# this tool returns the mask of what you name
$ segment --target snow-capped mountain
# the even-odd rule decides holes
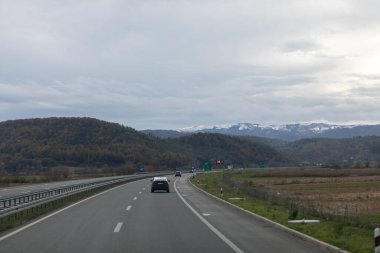
[[[287,140],[296,140],[306,138],[349,138],[357,136],[369,136],[371,135],[380,136],[380,125],[343,125],[320,123],[304,123],[296,124],[274,125],[269,125],[246,123],[238,123],[238,124],[207,126],[197,126],[178,129],[176,131],[182,134],[197,133],[201,132],[204,133],[218,133],[230,135],[245,136],[255,136],[269,138],[275,138]]]
[[[343,125],[320,123],[304,123],[294,124],[274,125],[270,125],[246,123],[240,123],[236,124],[232,124],[208,126],[196,126],[183,128],[175,130],[144,130],[143,132],[166,138],[171,137],[178,137],[195,133],[216,133],[239,136],[253,136],[269,138],[273,138],[293,141],[306,138],[350,138],[358,136],[380,136],[380,125]]]
[[[343,128],[352,128],[357,126],[355,125],[337,125],[321,123],[307,123],[297,124],[275,125],[269,125],[246,123],[238,123],[238,124],[207,126],[196,126],[178,129],[176,131],[183,132],[197,132],[220,131],[229,131],[233,130],[242,131],[269,130],[278,131],[287,131],[285,132],[297,131],[306,132],[321,133],[328,130]]]

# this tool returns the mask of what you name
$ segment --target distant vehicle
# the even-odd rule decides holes
[[[169,180],[165,177],[154,177],[153,181],[152,179],[151,191],[152,193],[156,191],[157,190],[169,192],[170,191],[169,186]]]
[[[176,171],[175,173],[175,177],[179,176],[180,178],[181,176],[181,171]]]

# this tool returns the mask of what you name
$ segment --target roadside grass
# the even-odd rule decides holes
[[[380,185],[379,182],[353,182],[349,183],[333,183],[313,184],[311,183],[307,184],[303,184],[301,183],[297,185],[274,185],[269,187],[270,189],[287,190],[325,190],[323,189],[331,190],[352,189],[359,189],[363,190],[372,189],[380,189]]]
[[[191,182],[206,191],[224,200],[234,204],[240,207],[293,229],[353,253],[368,253],[373,252],[373,229],[356,226],[339,221],[324,220],[319,217],[303,217],[301,212],[297,212],[290,210],[285,206],[278,205],[246,195],[238,189],[223,183],[223,173],[207,173],[203,174],[198,174],[191,178]],[[293,218],[300,219],[320,219],[321,223],[317,225],[305,224],[289,224],[288,220]],[[230,200],[236,197],[244,198],[244,200]],[[220,196],[220,188],[223,187],[223,197]]]

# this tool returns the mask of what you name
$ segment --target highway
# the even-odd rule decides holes
[[[77,184],[81,184],[101,181],[107,179],[113,179],[122,178],[126,176],[115,176],[113,177],[106,177],[87,179],[76,180],[64,181],[47,183],[39,184],[34,184],[23,186],[19,186],[3,188],[0,188],[0,198],[7,198],[23,194],[29,194],[35,192],[46,190],[73,185]]]
[[[146,179],[127,183],[79,202],[5,234],[0,235],[0,252],[33,252],[37,253],[66,252],[203,252],[256,252],[260,253],[271,252],[287,252],[291,253],[304,252],[317,253],[330,251],[325,251],[315,245],[291,235],[238,209],[232,207],[210,197],[193,188],[186,179],[189,175],[183,174],[182,178],[169,177],[171,181],[171,193],[158,192],[150,193],[150,181]]]

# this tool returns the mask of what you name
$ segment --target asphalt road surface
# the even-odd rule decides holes
[[[51,214],[16,230],[0,235],[0,252],[28,252],[32,253],[71,252],[166,252],[216,252],[220,253],[235,252],[249,252],[266,253],[278,252],[287,253],[308,252],[312,253],[327,252],[308,242],[304,241],[255,218],[249,214],[220,202],[202,193],[190,186],[186,179],[186,174],[179,178],[169,177],[171,181],[171,193],[160,192],[150,193],[150,181],[146,179],[128,183],[97,195]]]

